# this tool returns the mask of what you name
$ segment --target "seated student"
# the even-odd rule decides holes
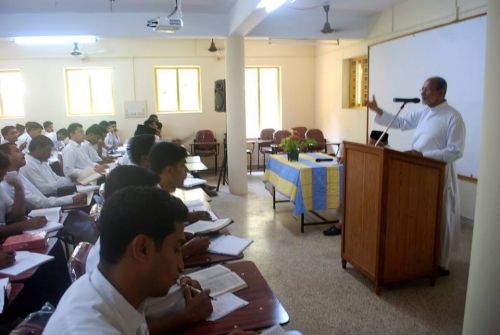
[[[85,138],[82,124],[73,123],[68,126],[68,131],[70,140],[63,150],[62,153],[64,174],[73,180],[77,178],[79,174],[85,169],[93,167],[96,172],[103,173],[108,166],[96,163],[91,160],[82,144]]]
[[[2,140],[2,144],[5,143],[10,143],[15,144],[18,138],[18,133],[15,127],[13,126],[6,126],[1,129],[1,133],[3,138]]]
[[[372,130],[369,137],[369,144],[374,146],[379,139],[381,135],[382,137],[383,132],[382,131]],[[379,147],[389,147],[388,141],[389,135],[390,134],[386,133],[384,135],[378,144]]]
[[[45,121],[43,124],[44,132],[45,130],[44,135],[50,139],[53,143],[55,146],[57,142],[57,136],[55,132],[54,131],[54,127],[53,122],[49,121]]]
[[[55,146],[56,150],[61,151],[65,147],[67,143],[68,133],[66,129],[67,128],[60,128],[56,133],[57,139],[57,143],[56,141]]]
[[[64,187],[75,187],[75,192],[76,190],[75,184],[67,177],[62,177],[57,175],[48,164],[48,159],[50,158],[54,144],[48,137],[42,135],[32,140],[28,148],[29,150],[29,154],[25,156],[26,165],[20,168],[20,174],[27,179],[46,196],[55,195],[58,189]]]
[[[149,168],[149,154],[151,150],[155,143],[155,139],[154,135],[148,134],[143,134],[141,135],[137,135],[131,138],[128,143],[127,152],[128,158],[132,164],[146,168]]]
[[[24,188],[26,205],[29,210],[34,209],[54,207],[68,205],[82,205],[86,203],[87,198],[86,194],[79,194],[60,197],[47,197],[30,181],[19,173],[20,168],[24,166],[26,162],[24,154],[14,145],[8,143],[0,145],[0,151],[10,156],[10,161],[11,163],[8,174],[9,178],[19,178]],[[1,185],[12,200],[15,196],[15,188],[4,181]]]
[[[24,125],[20,124],[16,124],[16,129],[18,132],[18,138],[16,142],[16,145],[21,149],[19,150],[24,150],[27,144],[28,135],[25,131],[26,127]]]
[[[106,135],[104,140],[104,144],[105,142],[107,148],[113,150],[117,149],[121,144],[121,141],[118,135],[117,130],[117,125],[116,121],[109,121],[109,130]]]
[[[82,147],[86,150],[91,160],[96,163],[109,163],[113,161],[113,159],[109,157],[106,157],[107,153],[107,150],[102,150],[104,149],[103,140],[105,132],[104,128],[97,124],[92,124],[86,131],[86,140],[82,143]]]
[[[37,217],[26,220],[22,219],[26,211],[25,207],[24,190],[22,184],[18,179],[12,178],[5,180],[3,180],[11,164],[9,156],[0,151],[0,182],[9,184],[14,190],[14,197],[9,197],[5,192],[3,187],[0,187],[0,237],[6,237],[12,235],[20,234],[26,230],[41,228],[45,225],[47,221],[45,217]],[[7,223],[7,221],[14,222],[12,223]]]
[[[166,315],[155,322],[160,333],[169,333],[179,327],[205,319],[210,314],[211,308],[210,300],[199,297],[191,302],[187,308],[182,294],[177,289],[163,297],[152,300],[147,300],[144,306],[145,315],[148,316],[151,308],[157,315],[157,305],[161,304],[163,310],[171,315]],[[156,187],[159,182],[159,176],[146,169],[136,166],[119,166],[111,171],[106,178],[104,195],[108,198],[121,189],[133,186],[137,186]],[[96,243],[91,249],[87,257],[85,267],[87,272],[95,270],[99,262],[100,238]],[[183,245],[182,252],[184,258],[185,250]]]
[[[26,132],[28,136],[27,135],[26,144],[26,148],[22,151],[26,152],[29,150],[25,149],[28,147],[30,142],[35,138],[41,135],[42,133],[43,127],[38,122],[30,121],[26,123]]]

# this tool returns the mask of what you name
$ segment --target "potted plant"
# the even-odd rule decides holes
[[[289,136],[282,140],[282,141],[281,145],[284,152],[287,153],[288,159],[290,161],[298,161],[299,156],[300,144],[299,140],[291,136]]]

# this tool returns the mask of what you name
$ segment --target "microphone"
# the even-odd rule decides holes
[[[393,102],[411,103],[419,103],[420,101],[420,99],[418,98],[393,98]]]

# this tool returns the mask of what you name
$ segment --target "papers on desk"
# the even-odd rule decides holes
[[[209,252],[219,254],[225,255],[236,256],[240,255],[253,241],[253,240],[238,237],[231,235],[221,235],[212,238],[208,249]]]
[[[2,269],[0,269],[0,273],[9,276],[16,276],[24,272],[42,264],[51,260],[54,258],[53,256],[30,252],[28,251],[18,251],[15,256],[16,260],[12,266]]]
[[[209,321],[214,321],[219,319],[227,315],[236,310],[249,304],[250,303],[242,299],[231,293],[227,293],[218,297],[217,299],[212,301],[213,313],[206,319]]]
[[[190,188],[202,185],[207,183],[207,181],[203,179],[197,178],[188,177],[184,179],[183,186],[185,188]]]
[[[234,272],[221,265],[216,265],[211,267],[191,273],[190,272],[189,277],[199,282],[203,289],[210,289],[210,296],[217,297],[225,293],[238,291],[248,286],[245,281]]]
[[[50,208],[36,209],[31,211],[28,215],[32,217],[41,216],[45,216],[48,222],[49,221],[60,222],[61,211],[61,207],[52,207],[54,208]]]
[[[184,202],[189,211],[190,212],[201,211],[205,211],[209,213],[210,217],[212,221],[218,220],[218,218],[215,214],[214,212],[207,208],[201,200],[189,200]]]
[[[80,184],[85,185],[87,185],[97,180],[103,176],[100,173],[96,172],[92,166],[88,168],[82,170],[78,173],[76,181]]]
[[[62,229],[64,227],[62,223],[61,216],[61,207],[55,207],[51,208],[48,208],[32,210],[28,215],[32,217],[40,216],[44,216],[48,219],[46,225],[40,228],[31,230],[24,231],[23,233],[32,234],[36,234],[42,232],[48,233]]]
[[[184,232],[190,233],[194,235],[208,234],[216,232],[226,227],[232,223],[232,219],[227,218],[223,219],[219,219],[215,221],[210,221],[200,220],[184,228]]]
[[[187,158],[186,156],[186,161],[185,165],[188,170],[191,171],[200,171],[209,169],[201,162],[201,160],[199,156],[188,156]]]
[[[86,185],[88,186],[80,185],[76,185],[77,191],[79,193],[84,193],[93,192],[97,190],[99,190],[100,186],[98,185]]]
[[[260,335],[285,335],[288,333],[278,324],[261,332]]]

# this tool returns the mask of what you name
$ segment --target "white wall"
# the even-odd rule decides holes
[[[194,132],[200,129],[212,129],[221,143],[226,130],[225,113],[214,112],[214,81],[225,78],[225,67],[223,59],[217,59],[216,55],[208,52],[209,40],[153,39],[112,39],[100,41],[94,45],[82,46],[83,50],[88,52],[88,56],[84,61],[69,55],[71,46],[44,47],[18,46],[9,41],[0,41],[0,68],[21,68],[25,89],[25,117],[20,119],[0,119],[0,128],[6,125],[25,122],[31,120],[41,122],[48,120],[53,121],[56,129],[64,127],[73,122],[82,123],[85,127],[103,120],[116,120],[123,138],[131,137],[137,124],[142,123],[144,119],[125,119],[123,103],[129,100],[147,100],[148,113],[155,113],[154,65],[197,65],[201,67],[202,113],[172,113],[158,114],[163,126],[163,136],[168,137],[187,138],[186,143],[191,143]],[[266,41],[245,41],[247,58],[246,63],[250,65],[279,65],[282,70],[282,108],[283,126],[287,128],[298,125],[313,126],[314,120],[315,48],[310,46],[284,46],[268,45]],[[67,116],[64,92],[63,67],[108,66],[113,67],[113,76],[115,107],[115,115],[90,117]],[[224,40],[216,40],[216,46],[223,48]]]
[[[349,41],[349,43],[343,43],[338,47],[329,47],[321,46],[317,48],[316,73],[316,85],[318,89],[316,95],[317,111],[315,115],[315,125],[323,129],[327,138],[333,141],[341,141],[345,140],[365,143],[367,131],[367,118],[365,109],[342,109],[343,81],[343,60],[350,58],[368,54],[368,46],[373,43],[386,40],[439,25],[486,12],[486,0],[457,0],[458,9],[454,0],[435,1],[431,0],[408,0],[385,11],[373,19],[373,25],[368,39],[360,41]],[[476,184],[460,181],[462,216],[473,220],[474,215]]]

